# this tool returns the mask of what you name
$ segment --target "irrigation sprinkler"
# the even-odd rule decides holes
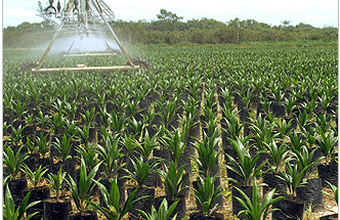
[[[151,67],[151,64],[146,60],[140,57],[131,59],[124,47],[119,40],[109,23],[109,21],[114,20],[115,16],[113,12],[107,4],[102,0],[64,0],[64,5],[58,0],[55,8],[54,0],[49,0],[49,6],[42,12],[47,16],[54,17],[60,20],[60,24],[45,51],[40,61],[31,61],[24,63],[18,71],[22,73],[28,72],[37,73],[43,73],[65,71],[83,71],[87,72],[96,71],[104,71],[108,72],[120,70],[126,71],[131,70],[142,72]],[[74,36],[96,36],[102,39],[106,50],[103,52],[99,52],[71,53],[76,40],[73,41],[68,49],[64,52],[59,53],[60,56],[67,57],[107,56],[114,56],[121,55],[125,57],[127,61],[127,64],[118,66],[87,66],[84,64],[78,64],[73,67],[64,67],[52,68],[44,67],[43,63],[56,41],[60,36],[63,31]],[[109,37],[115,41],[120,50],[118,50],[111,48],[104,33],[109,33]]]

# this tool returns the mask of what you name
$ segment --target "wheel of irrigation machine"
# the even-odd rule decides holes
[[[26,73],[30,73],[32,69],[37,67],[39,63],[38,61],[29,61],[25,63],[19,68],[19,73],[23,73],[22,74]]]
[[[143,73],[148,69],[152,67],[152,66],[146,59],[139,57],[135,58],[134,58],[131,60],[134,65],[136,65],[140,66],[140,72]],[[126,64],[129,65],[129,62]]]

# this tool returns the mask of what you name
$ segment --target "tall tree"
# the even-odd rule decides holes
[[[160,12],[160,14],[157,14],[157,18],[162,21],[176,21],[174,22],[182,20],[183,18],[182,16],[178,16],[174,13],[171,12],[164,9],[161,9]]]

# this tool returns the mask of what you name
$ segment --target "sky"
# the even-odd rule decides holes
[[[322,28],[328,26],[338,27],[338,10],[339,8],[337,0],[256,0],[223,0],[225,1],[217,0],[202,1],[196,0],[138,0],[140,1],[132,0],[125,1],[117,0],[105,0],[115,14],[116,19],[131,21],[145,20],[147,21],[158,20],[156,15],[160,13],[160,9],[164,9],[183,17],[183,21],[205,18],[226,22],[237,17],[241,20],[252,19],[272,25],[282,25],[282,20],[290,21],[290,25],[296,25],[300,23],[309,24],[313,26]],[[40,22],[43,20],[36,16],[38,7],[37,0],[3,0],[2,16],[3,28],[10,26],[16,26],[25,21],[30,22]],[[41,0],[44,6],[48,6],[48,0]],[[61,0],[62,5],[65,0]]]

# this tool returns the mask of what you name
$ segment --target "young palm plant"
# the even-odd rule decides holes
[[[306,183],[304,178],[306,170],[310,167],[305,167],[304,169],[300,170],[299,171],[298,166],[296,162],[291,163],[286,163],[285,166],[286,170],[280,172],[281,174],[282,175],[278,177],[284,180],[288,188],[288,196],[290,199],[294,199],[296,196],[296,194],[297,188],[306,184]]]
[[[107,219],[114,220],[119,220],[124,218],[124,217],[132,208],[137,202],[147,197],[144,196],[140,197],[134,200],[135,192],[136,194],[137,189],[130,193],[127,199],[124,204],[120,207],[120,193],[119,188],[117,184],[117,179],[114,179],[109,190],[102,184],[99,182],[95,180],[94,181],[98,186],[103,197],[104,201],[104,205],[99,205],[91,201],[88,202],[93,208],[104,215]]]
[[[160,141],[168,150],[170,153],[171,161],[172,159],[177,167],[178,167],[180,159],[185,149],[186,145],[186,144],[184,141],[185,135],[185,131],[181,131],[183,132],[181,133],[179,128],[177,128],[174,132],[174,134],[170,132],[170,131],[166,129],[165,132],[166,132],[166,136],[161,138]]]
[[[326,135],[325,133],[321,131],[320,133],[321,137],[319,138],[318,139],[318,143],[317,150],[319,150],[325,157],[326,166],[327,165],[329,165],[331,161],[332,161],[335,159],[335,155],[336,145],[338,141],[338,137],[334,135],[334,132],[330,132]]]
[[[49,173],[48,176],[47,180],[51,185],[52,189],[54,192],[56,196],[56,199],[57,203],[63,201],[60,198],[60,194],[62,185],[65,179],[66,173],[67,172],[62,172],[62,171],[61,167],[57,174]]]
[[[205,133],[203,136],[203,140],[201,143],[198,139],[197,141],[197,145],[193,145],[197,151],[198,155],[198,157],[191,157],[191,158],[198,166],[199,170],[202,174],[205,177],[209,176],[207,175],[214,176],[218,174],[213,172],[218,164],[219,156],[221,152],[217,152],[216,149],[217,144],[218,146],[219,138],[217,137],[218,133],[218,132],[217,128],[211,137],[208,137]]]
[[[253,187],[252,195],[251,199],[240,189],[236,187],[236,188],[242,196],[243,198],[236,197],[236,198],[240,204],[244,207],[244,210],[240,211],[237,215],[241,215],[247,219],[248,220],[266,220],[269,214],[274,211],[279,209],[273,208],[275,209],[271,209],[271,206],[278,201],[279,201],[285,197],[283,196],[279,196],[274,198],[275,193],[275,189],[272,190],[266,194],[262,200],[261,199],[258,185],[257,184],[255,180]]]
[[[70,153],[72,146],[71,142],[72,138],[73,137],[67,138],[66,134],[64,134],[62,139],[56,138],[56,141],[54,145],[56,149],[60,156],[60,158],[63,164],[67,161],[65,160],[71,159],[72,157],[70,154]]]
[[[238,185],[241,185],[250,186],[252,181],[256,175],[257,176],[258,176],[262,168],[265,164],[265,163],[258,165],[257,164],[260,154],[258,154],[258,153],[253,156],[250,155],[248,147],[244,146],[244,140],[242,141],[241,139],[237,138],[236,140],[230,139],[231,145],[232,143],[233,148],[236,152],[237,156],[237,158],[233,158],[233,157],[227,154],[227,157],[230,163],[226,165],[228,169],[229,169],[236,173],[238,176],[242,181],[241,182],[233,178],[229,179]]]
[[[31,203],[28,203],[31,192],[28,193],[25,197],[23,201],[20,206],[16,208],[15,205],[14,201],[8,186],[6,186],[6,189],[3,204],[3,219],[6,220],[21,220],[25,219],[28,220],[30,219],[37,214],[39,212],[35,212],[25,217],[25,214],[27,210],[41,202],[42,201],[35,201]]]
[[[35,188],[37,187],[39,182],[45,178],[43,178],[44,174],[49,170],[45,168],[44,169],[41,165],[34,171],[33,171],[25,164],[23,165],[25,173],[27,177],[30,181],[31,185],[32,183],[33,188]]]
[[[45,137],[41,131],[40,136],[36,136],[35,139],[36,142],[38,146],[38,150],[42,157],[43,158],[45,158],[49,150],[50,144],[49,138],[49,134],[46,134]]]
[[[165,166],[165,170],[160,170],[156,171],[163,177],[163,182],[165,187],[165,191],[167,196],[167,199],[171,201],[175,201],[177,199],[184,187],[182,187],[182,182],[183,176],[185,173],[184,169],[185,167],[184,165],[178,169],[172,160],[171,163],[169,167]]]
[[[273,173],[278,174],[279,174],[279,172],[284,165],[284,162],[287,161],[289,152],[288,147],[285,145],[284,144],[279,147],[277,145],[275,141],[274,140],[268,143],[264,143],[264,145],[267,151],[267,154],[270,156],[271,160],[270,167]]]
[[[112,134],[108,133],[106,134],[108,135],[103,135],[103,139],[100,143],[97,148],[97,152],[100,157],[100,159],[103,163],[102,164],[104,173],[108,179],[117,176],[120,169],[124,167],[125,163],[123,163],[122,156],[123,158],[122,148],[119,148],[119,140],[112,136]]]
[[[69,175],[69,181],[67,181],[70,187],[71,192],[73,200],[81,216],[84,216],[85,214],[88,210],[88,205],[89,205],[88,201],[90,201],[93,197],[91,194],[95,186],[94,180],[97,172],[101,163],[101,162],[97,163],[92,170],[88,173],[86,169],[85,159],[84,161],[83,157],[81,160],[79,185],[77,184],[75,180]]]
[[[199,176],[200,181],[197,184],[197,189],[193,188],[191,188],[194,192],[195,197],[199,203],[201,208],[200,212],[204,215],[202,216],[210,217],[215,215],[218,208],[219,208],[217,203],[216,205],[214,202],[222,192],[219,190],[220,186],[219,185],[216,189],[214,185],[214,184],[216,180],[217,176],[213,177],[210,177],[209,174],[206,178]]]
[[[158,164],[158,161],[154,161],[154,162],[150,164],[150,160],[143,160],[145,159],[141,156],[138,158],[130,158],[132,166],[132,170],[124,169],[127,173],[128,174],[126,177],[136,182],[137,188],[142,188],[145,184],[148,177],[152,172],[155,172],[155,168]]]
[[[176,220],[177,218],[177,214],[175,214],[171,219],[171,216],[177,205],[179,201],[174,202],[170,207],[168,207],[168,203],[166,199],[163,199],[158,211],[156,210],[154,206],[152,206],[151,213],[147,213],[141,210],[140,211],[145,220],[166,220],[164,219]]]

